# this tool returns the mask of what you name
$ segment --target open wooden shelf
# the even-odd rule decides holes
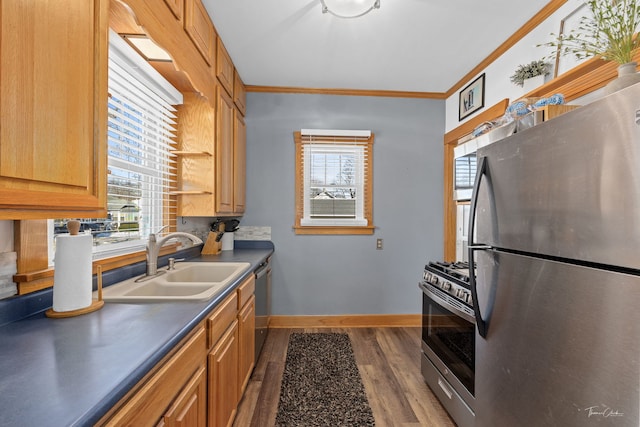
[[[182,156],[209,156],[209,157],[213,156],[213,154],[209,152],[205,151],[185,151],[176,150],[169,152],[172,154]]]
[[[176,190],[169,193],[172,195],[209,195],[213,193],[211,191],[197,190]]]

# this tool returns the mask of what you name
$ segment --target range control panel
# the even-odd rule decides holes
[[[457,299],[471,306],[473,301],[472,298],[471,291],[466,287],[454,282],[435,273],[425,270],[423,276],[424,281],[438,288]]]

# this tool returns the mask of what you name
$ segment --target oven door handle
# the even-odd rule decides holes
[[[487,162],[485,156],[478,158],[479,163],[476,175],[471,199],[468,236],[469,243],[468,248],[469,275],[473,306],[478,332],[482,338],[486,338],[487,334],[488,322],[484,320],[481,313],[478,298],[477,284],[474,272],[476,271],[475,264],[475,252],[479,250],[486,250],[492,248],[487,245],[478,244],[474,242],[475,225],[478,196],[478,191],[482,181],[483,176],[487,173]]]

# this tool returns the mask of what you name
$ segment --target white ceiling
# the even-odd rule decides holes
[[[381,0],[381,7],[360,18],[342,19],[321,12],[320,0],[202,0],[239,73],[246,85],[294,87],[326,89],[352,89],[431,92],[446,92],[548,3],[548,0],[513,1],[509,0]]]

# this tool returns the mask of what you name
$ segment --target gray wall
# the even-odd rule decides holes
[[[443,220],[443,135],[445,115],[444,101],[435,100],[321,95],[248,93],[247,102],[247,210],[242,222],[242,226],[270,226],[275,247],[273,262],[273,315],[402,314],[420,313],[421,299],[417,284],[426,260],[442,260]],[[306,236],[294,234],[294,151],[293,132],[302,128],[352,129],[370,129],[375,133],[374,152],[374,235],[358,236]],[[384,250],[376,250],[376,238],[384,238]]]

